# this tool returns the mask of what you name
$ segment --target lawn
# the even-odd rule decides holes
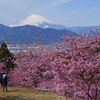
[[[3,92],[1,85],[0,86],[0,100],[64,100],[60,98],[64,98],[61,96],[59,96],[51,92],[42,91],[40,90],[36,90],[31,88],[27,88],[19,87],[8,86],[8,92]],[[69,98],[68,100],[70,100]]]

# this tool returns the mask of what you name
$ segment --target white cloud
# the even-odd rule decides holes
[[[43,12],[53,8],[61,5],[67,2],[69,2],[72,0],[0,0],[0,16],[1,14],[0,18],[0,22],[3,23],[8,23],[6,24],[10,23],[9,24],[13,22],[19,21],[21,19],[25,18],[30,15],[33,14],[40,14],[40,16]]]
[[[3,6],[7,5],[12,6],[19,3],[21,1],[19,0],[3,0],[1,1],[0,2],[0,6]]]
[[[49,3],[49,4],[51,7],[55,7],[63,4],[72,0],[50,0]]]
[[[18,9],[22,7],[27,8],[27,7],[31,8],[38,9],[41,11],[42,10],[50,9],[57,6],[62,5],[62,4],[70,1],[72,0],[1,0],[0,3],[0,9],[1,7],[10,6],[11,8]]]

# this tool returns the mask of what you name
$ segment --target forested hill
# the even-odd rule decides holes
[[[47,28],[45,29],[34,26],[27,25],[23,26],[13,27],[8,27],[1,24],[0,25],[0,43],[4,42],[9,44],[12,43],[16,44],[17,43],[23,44],[27,43],[27,44],[39,42],[44,43],[58,42],[62,41],[61,37],[63,34],[70,35],[77,35],[76,33],[65,29],[59,30],[51,28]]]

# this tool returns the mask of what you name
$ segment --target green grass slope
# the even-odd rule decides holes
[[[63,97],[62,96],[58,96],[55,94],[51,92],[41,91],[42,90],[37,90],[30,88],[16,87],[8,86],[8,92],[3,92],[3,86],[2,88],[0,84],[0,100],[63,100]],[[68,100],[70,100],[69,98]]]

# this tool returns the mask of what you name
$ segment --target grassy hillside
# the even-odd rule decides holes
[[[38,90],[35,90],[31,88],[26,88],[16,87],[8,86],[8,92],[3,92],[3,90],[0,84],[0,100],[63,100],[60,98],[64,98],[60,96],[57,96],[56,94],[49,92],[42,91]]]

